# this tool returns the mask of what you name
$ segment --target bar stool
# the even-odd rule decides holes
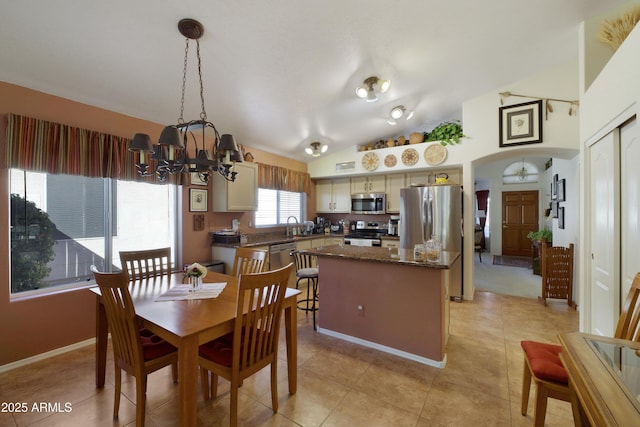
[[[297,251],[291,253],[294,259],[296,270],[296,289],[298,289],[300,281],[305,280],[307,281],[307,298],[297,302],[297,308],[300,310],[313,313],[313,325],[314,331],[317,330],[316,325],[316,312],[318,309],[317,303],[318,299],[318,284],[319,270],[317,266],[317,259],[315,256]],[[311,295],[311,291],[314,293]]]

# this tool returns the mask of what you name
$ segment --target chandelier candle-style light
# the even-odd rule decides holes
[[[235,169],[235,163],[243,161],[242,155],[232,135],[228,134],[220,135],[214,124],[208,121],[205,106],[202,76],[199,40],[204,33],[204,28],[199,22],[193,19],[182,19],[178,24],[178,29],[185,38],[185,48],[180,115],[177,124],[167,126],[162,130],[158,143],[153,145],[148,134],[136,133],[128,150],[139,153],[139,161],[136,165],[138,172],[141,176],[150,176],[156,174],[160,181],[165,181],[168,175],[172,174],[196,172],[203,181],[207,182],[212,172],[216,172],[229,181],[235,181],[237,173]],[[183,117],[189,43],[190,38],[196,42],[197,59],[201,104],[200,118],[186,122]],[[195,146],[195,157],[189,158],[187,148],[190,140]],[[207,134],[214,140],[211,152],[207,150],[205,145]],[[150,159],[155,162],[155,169],[150,169],[145,157],[147,153],[151,154]]]

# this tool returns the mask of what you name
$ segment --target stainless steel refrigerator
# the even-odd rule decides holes
[[[400,247],[404,249],[413,249],[415,244],[422,244],[433,237],[440,241],[442,245],[442,250],[460,252],[462,255],[462,190],[460,185],[439,184],[439,185],[418,186],[400,189],[400,218],[399,225]],[[449,290],[451,298],[457,299],[462,297],[462,283],[453,283]],[[459,263],[461,269],[462,262]]]

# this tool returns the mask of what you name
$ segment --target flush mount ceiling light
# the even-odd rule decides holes
[[[390,115],[387,121],[389,125],[396,125],[398,120],[404,116],[406,120],[410,120],[413,117],[414,113],[413,111],[407,110],[407,108],[401,105],[395,107],[390,111]]]
[[[178,24],[178,29],[185,38],[185,47],[180,114],[177,124],[166,126],[161,133],[158,143],[153,145],[148,134],[136,133],[128,150],[139,153],[139,161],[136,165],[138,172],[141,176],[157,175],[160,181],[165,181],[169,175],[194,172],[199,174],[201,179],[208,183],[209,176],[213,173],[218,173],[229,181],[235,181],[236,176],[235,163],[243,161],[242,156],[233,136],[229,134],[220,135],[213,123],[207,121],[202,78],[199,40],[204,33],[204,28],[199,22],[193,19],[182,19]],[[201,105],[200,118],[186,122],[183,117],[188,54],[190,39],[196,41],[196,49]],[[206,148],[206,137],[205,132],[208,128],[209,138],[214,138],[210,153]],[[190,140],[195,146],[194,153],[195,157],[189,159],[187,149]],[[151,154],[150,160],[156,165],[150,169],[145,158],[146,152]]]
[[[314,157],[317,157],[326,152],[328,148],[328,144],[322,144],[319,142],[312,142],[309,147],[305,148],[305,152],[310,155]]]
[[[381,79],[375,76],[371,76],[364,80],[362,85],[356,89],[356,95],[360,98],[364,99],[368,102],[372,102],[377,101],[377,97],[376,92],[383,94],[383,93],[387,92],[390,87],[391,82],[388,80]]]

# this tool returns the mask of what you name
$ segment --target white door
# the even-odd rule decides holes
[[[591,314],[590,329],[591,333],[609,336],[613,336],[615,325],[614,321],[619,315],[619,298],[620,290],[618,273],[619,257],[619,221],[616,215],[619,204],[618,190],[619,170],[619,148],[618,139],[619,131],[616,129],[589,147],[590,171],[589,189],[590,193],[590,218],[589,229],[591,257],[590,278],[590,308]]]
[[[622,300],[620,306],[623,304],[634,277],[640,270],[640,168],[638,168],[638,159],[640,159],[640,140],[635,118],[622,126],[620,130],[620,156],[621,162],[620,166],[621,182],[621,276],[621,296]]]

